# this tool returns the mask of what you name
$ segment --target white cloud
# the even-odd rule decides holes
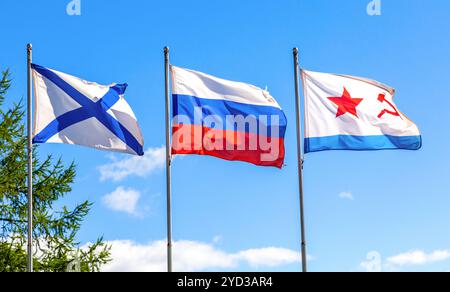
[[[115,211],[124,212],[135,216],[139,216],[139,213],[137,209],[138,203],[141,196],[140,192],[130,188],[126,189],[123,187],[118,187],[116,190],[109,194],[105,195],[102,199],[102,203],[107,207]]]
[[[342,199],[350,200],[354,200],[354,197],[352,193],[350,192],[341,192],[338,196]]]
[[[111,163],[98,167],[100,174],[100,181],[112,180],[117,182],[122,180],[130,176],[135,176],[144,177],[154,171],[163,168],[165,164],[165,146],[158,148],[149,148],[145,153],[143,157],[134,156],[121,160],[117,160],[113,158]]]
[[[271,247],[245,250],[234,253],[228,253],[218,249],[213,245],[206,243],[191,241],[178,241],[174,243],[173,250],[174,270],[184,272],[234,269],[238,269],[241,264],[246,264],[256,268],[270,267],[271,268],[300,262],[300,256],[298,252],[288,249]],[[166,240],[152,242],[148,244],[139,244],[132,241],[122,240],[108,242],[112,245],[112,262],[103,267],[103,271],[108,272],[122,271],[125,272],[166,271]]]
[[[416,250],[390,257],[387,259],[387,263],[392,266],[413,266],[422,265],[444,261],[450,258],[450,250],[437,250],[427,254],[427,253],[421,250]]]
[[[247,262],[251,266],[256,268],[261,267],[275,267],[287,264],[288,263],[300,262],[301,258],[299,253],[295,251],[283,248],[267,247],[269,248],[251,249],[239,252],[237,255],[238,258]]]

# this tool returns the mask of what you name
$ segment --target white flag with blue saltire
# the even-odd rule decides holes
[[[33,143],[59,143],[79,145],[103,150],[127,153],[135,155],[143,155],[143,137],[135,115],[129,105],[123,97],[128,84],[114,84],[106,86],[86,81],[70,75],[37,65],[32,63],[32,70],[34,82],[34,92],[35,96],[34,107],[34,120]]]

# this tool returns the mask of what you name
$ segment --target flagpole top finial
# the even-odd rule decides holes
[[[32,48],[32,44],[30,43],[27,44],[27,49],[31,50]]]
[[[165,48],[164,46],[164,52],[167,53],[171,50],[170,49],[167,45]]]
[[[296,48],[293,48],[293,53],[297,55],[299,51],[298,48],[294,47]]]

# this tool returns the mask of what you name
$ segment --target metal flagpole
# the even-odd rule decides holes
[[[27,77],[28,81],[27,96],[27,128],[28,142],[27,146],[28,154],[28,177],[27,181],[28,189],[28,231],[27,256],[27,268],[28,272],[33,272],[33,208],[33,175],[33,155],[32,132],[32,73],[31,69],[32,57],[32,45],[28,43],[27,48]]]
[[[167,247],[167,262],[168,272],[172,272],[172,224],[171,201],[171,143],[170,114],[169,72],[170,61],[169,58],[169,48],[165,46],[164,50],[165,60],[165,104],[166,126],[166,179],[167,187],[166,185],[167,193],[167,238],[168,242]]]
[[[299,178],[300,209],[301,231],[301,247],[302,269],[303,272],[307,272],[307,263],[306,240],[305,224],[304,213],[304,204],[303,181],[303,157],[301,131],[301,116],[300,103],[299,80],[299,69],[298,48],[294,48],[293,51],[294,61],[295,83],[296,105],[296,113],[297,135],[297,143]]]

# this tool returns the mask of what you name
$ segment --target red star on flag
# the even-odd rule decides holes
[[[328,97],[328,99],[338,106],[338,110],[336,116],[336,118],[341,116],[347,113],[349,113],[359,118],[357,113],[356,108],[363,100],[362,98],[352,98],[350,94],[344,86],[344,92],[342,96],[343,97]]]

